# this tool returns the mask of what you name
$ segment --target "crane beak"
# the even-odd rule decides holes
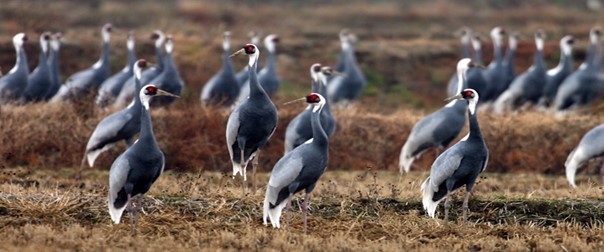
[[[332,72],[332,76],[341,76],[345,78],[347,77],[345,73],[344,75],[344,73],[333,70]]]
[[[463,99],[463,96],[460,94],[450,97],[447,98],[443,100],[446,102],[450,102],[450,101]]]
[[[305,101],[306,99],[306,97],[301,98],[297,99],[284,103],[284,105],[288,105],[293,103]]]
[[[468,66],[471,67],[483,69],[487,69],[485,68],[487,67],[481,64],[478,64],[472,63]]]
[[[176,95],[160,89],[158,89],[157,92],[156,96],[167,96],[179,98],[181,96]]]
[[[244,49],[243,48],[230,55],[230,57],[233,57],[238,55],[244,52]]]

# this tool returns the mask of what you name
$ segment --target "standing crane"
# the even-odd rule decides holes
[[[111,218],[115,224],[119,224],[124,210],[128,207],[131,226],[131,233],[135,235],[140,211],[142,206],[141,201],[142,196],[149,190],[152,185],[163,172],[165,165],[165,158],[163,153],[160,149],[154,136],[151,118],[149,102],[152,97],[159,96],[164,96],[179,97],[175,95],[162,90],[153,85],[146,85],[140,91],[139,99],[142,104],[140,116],[141,126],[141,134],[138,140],[116,159],[113,163],[110,170],[109,177],[108,207]],[[133,199],[136,199],[136,203],[133,208]]]
[[[241,49],[234,53],[232,56],[243,53],[249,56],[249,60],[248,64],[249,68],[249,96],[240,103],[230,115],[227,122],[226,137],[229,153],[233,167],[233,177],[240,173],[243,177],[244,183],[244,191],[247,179],[246,172],[246,168],[249,161],[253,158],[253,187],[255,192],[256,186],[255,177],[258,160],[259,152],[267,143],[277,127],[278,119],[277,109],[264,90],[258,80],[257,71],[257,65],[260,52],[256,45],[252,44],[247,44]]]

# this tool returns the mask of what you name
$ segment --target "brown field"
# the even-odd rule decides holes
[[[548,34],[545,50],[547,66],[554,67],[559,58],[558,39],[569,33],[579,39],[573,54],[576,67],[584,57],[589,28],[604,21],[601,13],[588,10],[582,1],[352,1],[156,1],[29,1],[9,0],[0,2],[0,65],[5,73],[15,62],[10,39],[14,33],[25,31],[33,42],[26,44],[31,70],[37,64],[38,34],[46,30],[65,32],[60,61],[63,78],[92,64],[99,55],[99,26],[111,21],[117,29],[112,38],[111,64],[114,72],[123,67],[126,31],[136,30],[138,57],[154,60],[153,47],[146,35],[156,28],[175,35],[175,60],[188,89],[172,107],[152,112],[157,140],[167,157],[166,172],[146,196],[138,236],[130,236],[127,215],[119,226],[111,223],[106,207],[107,171],[116,156],[125,149],[123,144],[100,156],[96,168],[85,170],[83,185],[72,181],[86,142],[97,123],[111,111],[98,111],[87,98],[74,104],[40,104],[0,107],[0,251],[70,250],[213,251],[249,250],[370,251],[414,250],[431,251],[590,251],[603,249],[604,190],[597,175],[600,159],[588,163],[578,177],[579,189],[570,189],[563,175],[565,158],[586,131],[604,122],[602,100],[577,114],[560,117],[532,110],[500,116],[480,112],[479,121],[491,155],[486,173],[482,175],[471,199],[469,222],[460,224],[462,192],[457,193],[450,224],[431,220],[422,209],[419,188],[436,154],[431,151],[424,155],[410,174],[400,177],[397,166],[400,149],[414,122],[443,105],[444,88],[459,56],[455,31],[466,24],[482,35],[485,63],[492,59],[491,42],[487,39],[490,28],[498,24],[523,35],[516,59],[517,73],[521,73],[531,64],[533,51],[532,32],[542,27]],[[337,32],[346,26],[360,36],[357,58],[369,81],[362,100],[354,104],[354,109],[334,111],[339,126],[330,144],[330,161],[328,170],[313,193],[308,235],[302,233],[301,196],[295,200],[290,230],[265,227],[261,223],[263,194],[269,171],[282,154],[285,126],[304,106],[281,104],[308,93],[308,67],[313,63],[334,64],[338,53]],[[283,82],[275,102],[279,109],[279,127],[261,156],[258,193],[243,196],[240,179],[232,180],[224,134],[228,112],[198,106],[201,87],[220,67],[221,32],[229,30],[234,34],[233,48],[248,41],[246,35],[250,28],[282,36],[277,66]],[[234,63],[241,68],[243,57]]]

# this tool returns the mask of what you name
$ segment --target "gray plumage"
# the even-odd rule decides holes
[[[485,72],[485,78],[488,84],[488,87],[482,95],[482,99],[481,100],[485,102],[488,101],[496,100],[501,93],[507,88],[505,81],[506,80],[505,75],[506,72],[503,63],[503,37],[505,34],[505,30],[500,27],[496,27],[491,30],[490,35],[493,42],[494,48],[494,58],[489,65],[488,68]]]
[[[277,126],[278,118],[277,109],[259,83],[256,71],[259,54],[258,48],[252,44],[247,44],[240,50],[236,54],[244,52],[249,56],[249,80],[250,92],[249,96],[238,105],[228,118],[226,133],[227,146],[233,166],[233,177],[239,173],[246,179],[246,168],[249,160],[253,158],[257,159],[258,151],[264,147],[274,132]]]
[[[448,103],[447,105],[422,119],[415,124],[401,150],[399,158],[399,169],[401,173],[410,171],[412,163],[421,156],[424,152],[433,147],[437,149],[447,147],[458,135],[461,131],[465,123],[465,114],[467,106],[465,101],[455,100]],[[469,58],[464,58],[457,63],[456,70],[458,78],[457,89],[459,94],[463,89],[464,83],[469,69],[474,66]]]
[[[98,87],[109,77],[110,73],[109,51],[110,35],[112,27],[111,24],[105,24],[102,29],[102,37],[103,39],[101,55],[99,60],[91,67],[76,73],[70,76],[61,87],[57,93],[52,99],[54,101],[62,101],[80,98],[92,92],[96,92]]]
[[[345,44],[345,53],[344,62],[345,68],[341,75],[333,77],[329,82],[328,87],[328,93],[330,101],[336,103],[345,103],[353,100],[360,96],[367,82],[363,73],[359,67],[356,60],[354,47],[356,43],[356,38],[353,34],[349,34]]]
[[[84,157],[78,173],[77,179],[79,179],[84,163],[87,159],[89,167],[93,167],[96,159],[101,153],[109,149],[118,142],[124,140],[127,146],[132,145],[135,135],[140,131],[141,123],[141,111],[142,103],[138,96],[133,98],[131,105],[124,109],[108,116],[99,122],[88,141],[86,148]],[[136,90],[140,90],[141,86],[140,82],[141,72],[146,65],[146,60],[140,60],[133,64],[135,80]]]
[[[545,88],[544,86],[543,94],[539,102],[540,105],[543,106],[548,107],[555,98],[558,89],[561,83],[571,74],[573,70],[572,51],[572,47],[574,40],[572,36],[568,35],[560,39],[560,45],[561,51],[559,64],[554,68],[547,71],[547,82]]]
[[[27,36],[23,33],[19,33],[13,37],[13,44],[15,48],[16,56],[16,61],[14,67],[7,73],[0,78],[0,104],[4,104],[16,102],[21,98],[27,85],[29,70],[26,54],[23,45],[27,40]]]
[[[231,61],[229,52],[230,46],[230,32],[225,32],[223,39],[223,46],[222,67],[219,72],[215,75],[205,84],[201,93],[201,103],[205,106],[213,106],[220,105],[228,107],[232,105],[236,100],[239,94],[240,89],[239,84],[235,76],[234,68]]]
[[[506,51],[505,57],[503,61],[503,65],[506,70],[505,71],[505,85],[509,87],[509,86],[516,77],[516,73],[514,61],[517,48],[518,34],[514,32],[509,35],[508,42],[508,48]],[[480,93],[479,89],[477,92]]]
[[[284,145],[284,153],[288,153],[295,148],[301,145],[313,137],[313,133],[311,125],[312,106],[311,105],[291,120],[286,129]],[[312,92],[321,94],[324,97],[326,97],[326,81],[328,76],[331,76],[332,72],[331,67],[324,67],[322,68],[320,64],[313,64],[311,67]],[[321,124],[329,139],[335,131],[335,119],[331,113],[328,102],[327,101],[320,113],[321,119]]]
[[[349,48],[349,38],[350,32],[348,29],[344,29],[340,31],[339,35],[341,46],[341,51],[338,57],[338,59],[334,68],[335,70],[336,71],[341,73],[345,71],[346,67],[347,59],[346,60],[347,51]]]
[[[535,35],[536,50],[535,52],[533,65],[525,72],[518,76],[502,94],[496,99],[494,106],[494,112],[501,113],[507,110],[515,110],[523,105],[527,103],[533,104],[537,104],[541,96],[547,81],[546,66],[545,68],[543,57],[544,35],[542,31],[537,31]]]
[[[600,73],[599,64],[596,63],[597,45],[599,41],[600,32],[597,28],[590,31],[590,40],[591,44],[584,62],[578,69],[570,75],[560,84],[554,100],[554,108],[559,111],[573,109],[591,103],[601,91],[600,85],[604,84]]]
[[[44,99],[47,101],[54,97],[60,88],[62,83],[61,81],[60,66],[59,60],[60,44],[62,36],[62,33],[55,33],[52,37],[50,44],[50,51],[48,61],[51,77],[51,81],[52,79],[51,85],[48,89],[48,91],[45,95]]]
[[[583,136],[578,145],[569,155],[565,163],[566,175],[569,184],[574,188],[576,187],[575,176],[578,169],[586,162],[591,159],[604,155],[604,138],[604,123],[592,129]],[[604,161],[600,170],[600,174],[603,184],[604,182]]]
[[[467,220],[468,203],[470,194],[479,174],[485,170],[488,162],[488,150],[481,133],[476,114],[476,105],[478,101],[478,95],[473,89],[466,89],[451,99],[464,99],[468,101],[469,132],[467,136],[437,157],[432,166],[430,172],[430,176],[422,183],[421,188],[423,196],[423,205],[429,216],[435,218],[435,212],[439,202],[446,198],[445,207],[445,221],[448,221],[448,211],[450,207],[450,194],[462,186],[466,185],[466,194],[463,205],[463,220]]]
[[[155,40],[156,65],[147,69],[142,73],[141,78],[141,86],[147,85],[164,70],[164,58],[162,50],[165,40],[165,36],[163,32],[158,29],[151,34],[150,38]],[[131,77],[124,83],[120,92],[115,101],[114,106],[116,108],[122,108],[128,104],[133,98],[135,93],[134,77]]]
[[[267,61],[265,67],[257,73],[258,78],[258,82],[261,83],[263,89],[269,97],[273,97],[279,89],[280,83],[281,81],[276,69],[276,47],[279,42],[279,38],[276,34],[271,34],[264,38],[264,44],[268,51]],[[239,97],[238,99],[241,103],[250,93],[250,86],[248,83],[251,81],[249,80],[241,87]]]
[[[50,32],[44,32],[40,37],[40,45],[39,62],[37,66],[34,70],[28,77],[27,86],[24,91],[23,97],[26,102],[36,102],[44,100],[45,95],[48,93],[48,89],[52,86],[51,71],[49,67],[47,62],[47,58],[50,36]]]
[[[111,218],[115,224],[119,224],[123,212],[128,205],[131,221],[132,234],[136,234],[136,227],[141,206],[140,198],[149,190],[152,185],[163,172],[165,164],[165,158],[156,141],[154,136],[149,107],[149,101],[151,97],[158,96],[175,96],[152,85],[147,85],[141,89],[140,95],[140,99],[142,103],[140,116],[141,124],[141,134],[138,140],[115,160],[111,167],[109,179],[108,207]],[[132,198],[139,196],[134,211],[132,208]]]
[[[470,54],[470,43],[472,36],[472,32],[468,27],[464,27],[460,30],[461,38],[460,36],[461,44],[461,48],[462,54],[461,52],[462,57],[460,58],[473,58]],[[447,87],[447,94],[448,96],[452,96],[458,93],[458,83],[457,72],[455,71],[449,80]],[[476,60],[474,57],[474,61],[476,62]]]
[[[468,88],[474,89],[479,93],[484,92],[488,89],[488,85],[487,81],[485,77],[485,70],[481,67],[472,67],[467,70],[465,81],[463,88],[458,90],[457,92],[452,95],[459,93],[463,89]],[[477,65],[483,65],[482,53],[480,37],[478,36],[472,36],[471,42],[474,52],[473,63]]]
[[[133,66],[136,60],[135,43],[134,33],[130,32],[127,39],[127,56],[126,63],[122,70],[105,80],[101,85],[98,92],[95,102],[99,107],[105,107],[112,103],[122,90],[124,84],[129,78],[133,77]]]
[[[185,84],[179,73],[175,64],[173,60],[173,51],[174,45],[173,40],[171,36],[167,36],[165,44],[166,53],[164,57],[164,68],[162,72],[149,83],[157,85],[161,89],[173,94],[177,95],[181,95],[184,88]],[[174,102],[175,97],[165,96],[163,97],[157,97],[151,102],[152,106],[167,106]]]
[[[315,187],[318,180],[327,168],[329,140],[320,122],[320,112],[326,101],[320,94],[312,93],[306,97],[306,101],[312,105],[312,111],[311,120],[313,134],[313,138],[302,145],[285,154],[275,165],[273,169],[267,186],[263,208],[263,219],[264,225],[267,225],[269,219],[273,227],[279,228],[281,212],[286,205],[291,205],[291,200],[294,194],[302,190],[306,193],[302,208],[304,223],[304,232],[306,232],[307,226],[307,208],[311,193]],[[287,222],[289,225],[289,214],[290,208],[288,208],[288,215]]]

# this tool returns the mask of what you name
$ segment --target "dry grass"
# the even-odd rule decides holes
[[[96,125],[107,113],[95,111],[92,107],[61,104],[37,104],[18,107],[3,107],[0,116],[0,141],[2,145],[0,152],[5,167],[25,166],[31,169],[73,167],[79,164],[88,138]],[[576,115],[560,118],[535,112],[498,116],[482,113],[479,117],[482,130],[491,154],[488,170],[499,172],[530,172],[550,174],[563,174],[564,161],[584,133],[604,121],[603,116],[588,116]],[[339,125],[330,145],[330,168],[338,170],[365,170],[396,171],[400,149],[413,125],[430,111],[402,109],[392,114],[380,114],[378,106],[366,108],[354,103],[355,109],[334,111]],[[157,139],[167,158],[167,169],[182,171],[211,171],[226,172],[231,170],[225,139],[225,130],[228,112],[196,105],[197,100],[184,98],[166,110],[154,111],[153,121]],[[268,146],[261,153],[261,171],[269,171],[282,155],[285,128],[294,115],[303,109],[302,105],[282,106],[283,102],[278,100],[280,119],[279,125]],[[116,156],[124,150],[125,144],[118,143],[117,147],[100,156],[97,167],[106,171]],[[430,151],[418,161],[415,169],[428,170],[434,157],[434,152]],[[588,167],[597,166],[596,162]],[[460,138],[466,133],[462,132]]]
[[[419,187],[435,157],[431,151],[417,161],[412,173],[403,177],[396,175],[399,150],[415,122],[442,105],[444,87],[459,56],[458,41],[454,33],[462,26],[469,26],[486,38],[492,26],[500,25],[523,34],[516,60],[518,74],[532,64],[532,32],[541,27],[549,34],[545,47],[546,63],[552,68],[558,61],[557,39],[568,33],[577,38],[576,65],[583,60],[589,28],[602,20],[600,13],[589,11],[575,1],[424,1],[420,2],[366,1],[249,1],[95,1],[77,4],[69,0],[51,2],[7,0],[0,5],[0,65],[5,73],[14,63],[11,35],[25,30],[33,42],[42,30],[61,31],[66,34],[61,53],[63,78],[96,62],[99,52],[99,27],[108,20],[121,30],[114,32],[110,64],[115,72],[123,67],[125,31],[136,30],[138,57],[155,61],[153,46],[146,34],[158,28],[175,35],[175,60],[187,85],[184,96],[168,109],[152,112],[156,136],[167,157],[167,171],[145,199],[139,235],[131,238],[127,224],[112,225],[106,209],[107,169],[124,147],[123,143],[99,158],[96,169],[86,169],[83,189],[72,182],[73,168],[79,165],[86,142],[96,124],[110,112],[98,111],[85,99],[75,104],[43,104],[0,108],[0,250],[105,250],[182,251],[191,250],[226,251],[237,250],[382,251],[405,250],[436,251],[466,250],[475,251],[588,251],[604,248],[602,190],[595,175],[600,160],[589,163],[585,173],[578,176],[579,189],[571,191],[561,174],[566,156],[585,132],[604,121],[604,115],[572,115],[562,119],[536,112],[496,116],[483,113],[478,117],[491,154],[487,173],[481,176],[470,204],[470,222],[440,225],[426,217],[421,207]],[[279,106],[280,125],[261,158],[261,171],[268,172],[281,156],[285,126],[303,106],[281,106],[285,100],[305,94],[308,89],[308,67],[313,63],[334,64],[338,50],[337,32],[344,27],[352,29],[360,38],[356,55],[370,82],[362,101],[351,110],[334,111],[339,125],[330,147],[329,170],[320,181],[311,201],[310,234],[303,235],[301,215],[295,212],[291,230],[276,230],[260,224],[262,194],[241,196],[240,180],[231,180],[224,134],[228,112],[199,106],[198,97],[203,85],[220,67],[221,33],[227,29],[234,33],[233,48],[248,41],[245,35],[251,29],[282,36],[278,59],[283,85],[275,102]],[[31,69],[37,64],[38,45],[34,42],[25,45]],[[492,59],[491,42],[483,43],[485,63]],[[457,194],[452,218],[459,217],[462,194]],[[268,174],[259,175],[260,186],[266,184]],[[244,64],[244,58],[234,60],[238,68]],[[591,111],[604,111],[598,104]]]
[[[0,233],[4,249],[32,251],[42,249],[65,250],[132,250],[289,250],[332,251],[421,250],[523,250],[593,250],[604,245],[602,219],[604,215],[599,199],[604,191],[580,175],[581,189],[572,191],[561,176],[483,174],[470,203],[469,223],[459,223],[462,193],[457,193],[452,214],[453,221],[448,224],[440,224],[424,215],[419,198],[419,184],[427,174],[423,172],[414,172],[403,177],[387,172],[327,172],[313,194],[308,236],[302,233],[302,220],[298,209],[301,197],[294,200],[291,230],[278,230],[263,226],[261,220],[262,187],[256,195],[241,196],[240,180],[217,173],[165,173],[144,199],[144,209],[137,236],[130,237],[128,224],[112,225],[106,209],[106,172],[87,172],[82,190],[72,183],[70,171],[7,169],[0,176]],[[268,174],[259,174],[260,185],[266,184]],[[122,222],[129,223],[126,215]]]

